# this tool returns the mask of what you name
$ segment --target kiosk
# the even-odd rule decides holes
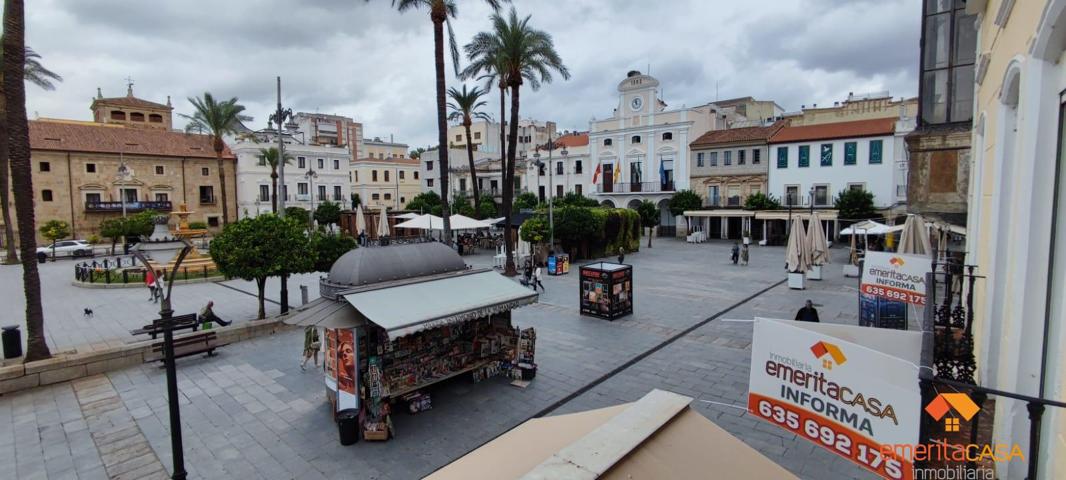
[[[632,283],[632,265],[607,262],[598,262],[580,266],[580,310],[583,315],[589,315],[612,320],[616,318],[631,314],[633,310]]]
[[[547,270],[549,275],[564,275],[569,273],[570,269],[570,258],[568,254],[562,253],[549,256],[547,260]]]

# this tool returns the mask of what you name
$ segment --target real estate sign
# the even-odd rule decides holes
[[[926,280],[925,276],[931,269],[930,258],[923,256],[902,254],[887,252],[867,252],[865,256],[860,288],[860,294],[922,306],[926,303]]]
[[[756,318],[754,325],[749,389],[748,410],[753,414],[831,451],[885,478],[909,480],[913,478],[913,465],[905,458],[894,453],[896,445],[913,445],[917,443],[921,410],[917,364],[920,356],[921,334],[916,332]]]

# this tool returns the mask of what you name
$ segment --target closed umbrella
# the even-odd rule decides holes
[[[361,204],[357,205],[356,212],[356,236],[360,235],[366,232],[366,223],[363,211]]]
[[[378,237],[386,237],[390,235],[389,227],[388,222],[387,211],[386,207],[382,206],[380,210],[379,218]]]
[[[913,215],[909,215],[903,227],[897,251],[899,253],[931,256],[932,251],[927,228],[925,221],[921,215]]]
[[[792,222],[786,250],[786,256],[787,268],[790,273],[803,273],[810,269],[810,254],[806,239],[806,234],[803,226],[802,221],[797,220]]]
[[[821,222],[818,213],[814,212],[811,216],[810,221],[810,227],[807,233],[807,240],[809,247],[811,264],[817,266],[825,265],[830,263],[830,258],[828,250],[828,243],[821,226]]]

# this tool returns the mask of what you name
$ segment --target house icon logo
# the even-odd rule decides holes
[[[811,346],[811,350],[815,357],[822,360],[822,365],[825,369],[830,370],[836,365],[841,365],[845,363],[847,359],[839,347],[834,344],[823,341],[820,341]]]
[[[906,264],[905,263],[904,259],[900,257],[896,256],[898,257],[892,257],[889,261],[889,263],[893,266],[897,268],[901,267]]]
[[[976,405],[966,393],[941,393],[925,407],[925,411],[937,421],[944,420],[944,430],[947,432],[959,432],[960,422],[958,416],[951,415],[946,418],[947,414],[953,411],[967,421],[973,418],[981,409]]]

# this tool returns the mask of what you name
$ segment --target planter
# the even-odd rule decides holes
[[[822,265],[813,265],[807,273],[807,279],[820,281],[823,277],[822,276]]]
[[[805,289],[806,276],[805,272],[800,272],[796,273],[788,272],[788,287],[791,289],[796,289],[801,290]]]
[[[856,278],[860,276],[860,270],[858,266],[850,264],[843,265],[843,273],[845,277]]]

